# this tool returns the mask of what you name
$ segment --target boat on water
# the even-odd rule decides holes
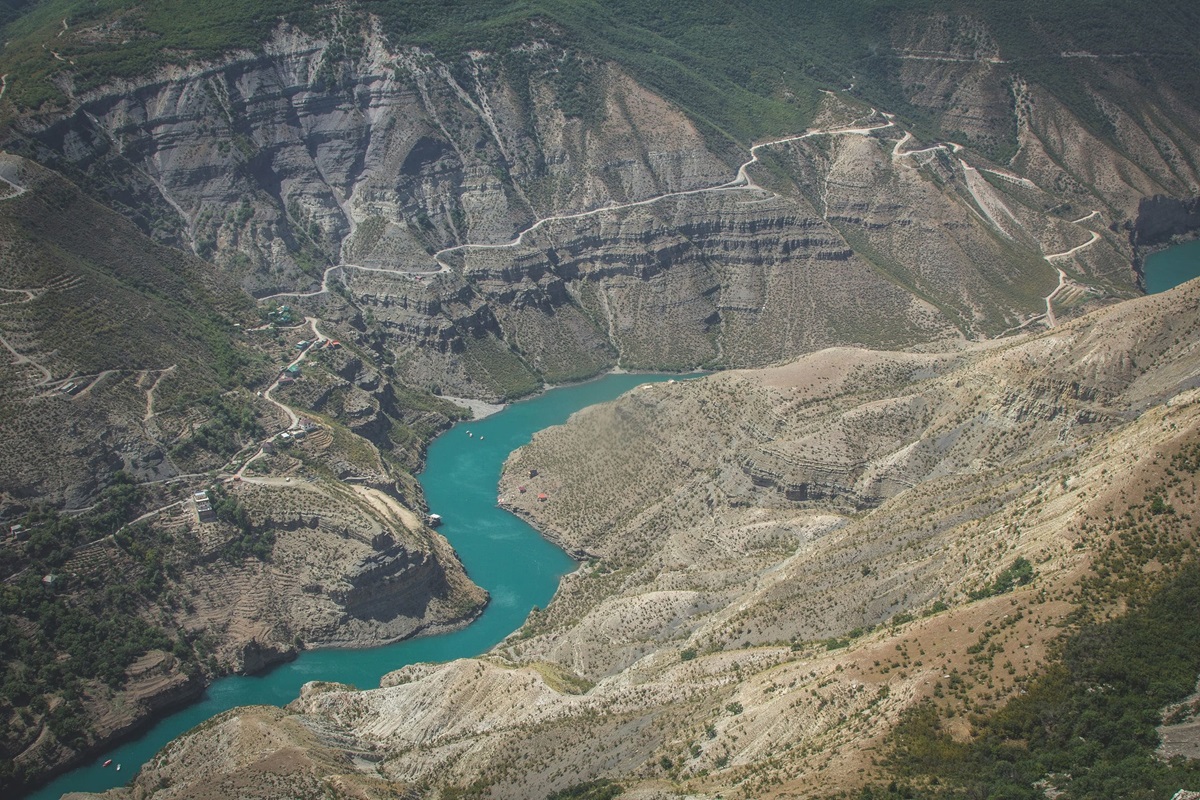
[[[116,771],[120,771],[121,769],[121,764],[117,764],[115,768]]]
[[[106,768],[112,764],[112,759],[107,759],[109,760],[104,761],[102,765],[101,764],[102,768]]]

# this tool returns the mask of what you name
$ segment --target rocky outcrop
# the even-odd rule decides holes
[[[215,563],[198,567],[186,580],[200,589],[198,599],[182,624],[189,627],[220,628],[239,634],[230,638],[230,660],[241,663],[244,646],[288,651],[296,638],[311,646],[378,644],[410,636],[425,628],[452,627],[473,618],[486,602],[486,594],[468,581],[457,558],[443,538],[425,528],[414,514],[379,490],[362,486],[355,489],[310,479],[289,484],[278,478],[264,483],[244,482],[237,495],[261,528],[274,530],[276,539],[270,563],[234,565]]]
[[[1130,236],[1134,247],[1143,248],[1163,244],[1175,237],[1200,229],[1200,198],[1182,199],[1161,195],[1143,199],[1139,204],[1137,214]]]
[[[4,742],[5,756],[31,782],[59,772],[143,728],[158,717],[198,698],[210,679],[227,673],[256,674],[294,657],[301,646],[383,644],[430,630],[452,629],[473,620],[487,602],[487,594],[471,583],[446,540],[421,525],[416,515],[377,488],[351,488],[331,480],[296,479],[246,479],[228,486],[250,525],[243,529],[219,520],[198,521],[189,501],[183,510],[173,505],[153,517],[158,544],[164,576],[160,602],[147,606],[146,618],[179,646],[173,654],[154,650],[129,667],[125,681],[115,688],[99,680],[82,680],[83,699],[54,700],[72,710],[72,729],[37,714],[11,712],[12,730]],[[72,585],[87,586],[99,581],[134,584],[144,579],[142,565],[130,552],[129,541],[139,535],[127,532],[123,547],[109,537],[77,549],[59,570],[71,577],[64,590],[70,603]],[[272,541],[256,558],[243,554],[246,540]],[[214,498],[227,502],[225,490],[213,489]],[[194,658],[188,644],[204,650]]]
[[[250,675],[262,672],[285,661],[295,658],[297,651],[293,648],[280,646],[276,644],[260,642],[256,639],[252,639],[243,645],[237,655],[233,670],[239,674]]]
[[[347,578],[349,588],[333,591],[330,596],[343,607],[348,616],[363,620],[392,620],[398,617],[424,619],[429,603],[436,597],[445,596],[449,588],[441,565],[428,553],[411,553],[401,546],[395,545],[364,559]]]

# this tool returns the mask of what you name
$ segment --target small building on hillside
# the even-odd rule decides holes
[[[201,490],[194,493],[192,499],[197,515],[198,521],[205,523],[216,521],[216,516],[211,504],[207,491]]]

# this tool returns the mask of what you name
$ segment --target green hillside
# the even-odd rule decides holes
[[[897,62],[891,32],[937,15],[978,21],[994,36],[1002,57],[1014,72],[1048,87],[1096,128],[1105,124],[1088,90],[1094,66],[1080,52],[1135,58],[1149,80],[1195,97],[1200,83],[1200,7],[1185,0],[1168,0],[1149,14],[1131,0],[1076,0],[1051,4],[1026,0],[987,3],[976,0],[853,0],[674,3],[663,0],[479,0],[360,0],[349,8],[379,16],[393,45],[425,46],[452,63],[470,48],[507,53],[516,44],[540,38],[619,62],[649,86],[675,100],[711,131],[742,143],[767,134],[799,129],[810,118],[818,88],[843,89],[853,84],[857,94],[934,131],[939,122],[911,105],[895,79]],[[54,79],[69,72],[79,92],[116,78],[142,75],[157,65],[212,58],[237,49],[255,49],[283,21],[316,34],[329,33],[333,16],[302,0],[137,3],[126,0],[44,0],[10,9],[1,62],[10,79],[9,100],[29,110],[66,99]]]
[[[234,319],[254,319],[253,304],[238,287],[203,261],[149,241],[129,222],[82,195],[77,188],[51,173],[38,170],[29,183],[27,192],[0,205],[0,236],[11,254],[0,267],[0,286],[34,290],[29,302],[5,304],[0,320],[7,335],[27,344],[31,352],[48,354],[58,375],[74,370],[90,374],[108,370],[160,369],[177,362],[190,375],[186,383],[204,391],[245,383],[250,357],[232,344]]]

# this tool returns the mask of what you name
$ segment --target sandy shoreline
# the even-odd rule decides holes
[[[479,420],[497,413],[508,406],[503,403],[499,404],[491,403],[481,400],[448,396],[444,395],[440,398],[449,401],[457,405],[465,407],[472,411],[474,420]]]

